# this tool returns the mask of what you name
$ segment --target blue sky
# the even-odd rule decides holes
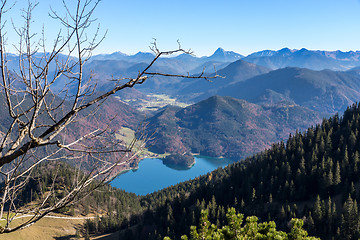
[[[102,31],[108,30],[106,38],[95,52],[95,54],[119,51],[129,54],[133,54],[139,51],[149,51],[148,47],[153,38],[156,38],[159,46],[163,51],[176,48],[178,38],[185,49],[191,48],[198,56],[209,55],[219,47],[246,55],[253,52],[266,49],[276,50],[286,47],[298,49],[302,48],[328,50],[360,50],[360,0],[223,0],[184,0],[180,1],[170,0],[126,0],[102,0],[96,10],[95,15],[101,25]],[[39,5],[34,14],[34,32],[45,20],[45,29],[50,36],[46,39],[51,43],[51,36],[58,28],[55,22],[46,16],[50,5],[57,9],[61,7],[60,0],[39,0]],[[19,14],[16,9],[23,3],[18,3],[11,12],[11,17],[15,24],[19,25]],[[8,42],[16,42],[14,35],[9,31]],[[70,0],[73,4],[76,0]]]

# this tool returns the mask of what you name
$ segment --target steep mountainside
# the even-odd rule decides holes
[[[111,95],[99,108],[94,114],[94,118],[90,118],[90,122],[86,120],[82,123],[87,126],[92,125],[96,126],[103,127],[107,124],[107,120],[111,120],[109,127],[114,130],[118,130],[122,127],[129,127],[135,129],[139,123],[145,119],[143,114],[117,98]],[[89,113],[91,109],[81,114],[85,115]]]
[[[294,101],[298,105],[304,106],[319,112],[332,113],[344,111],[347,106],[360,99],[360,75],[353,71],[343,72],[338,72],[327,70],[319,71],[315,71],[307,69],[295,68],[285,68],[269,72],[266,74],[260,75],[250,79],[230,85],[216,91],[216,95],[226,96],[230,96],[256,103],[260,102],[268,92],[270,90],[279,97]],[[198,100],[207,97],[207,94],[197,97]]]
[[[181,83],[183,84],[179,88],[180,90],[176,93],[179,97],[188,98],[195,98],[197,100],[202,100],[211,96],[215,95],[214,93],[220,89],[234,83],[241,82],[258,75],[269,73],[270,69],[240,60],[239,60],[230,64],[224,68],[217,71],[217,74],[222,77],[211,79],[211,82],[201,79],[196,81],[192,80],[188,80],[184,79]],[[195,97],[201,95],[201,99]]]
[[[94,112],[95,108],[88,109],[80,114],[80,116],[89,116],[85,118],[80,117],[80,121],[70,124],[67,129],[62,135],[69,142],[78,139],[86,134],[95,130],[96,129],[105,130],[108,132],[101,138],[93,138],[87,139],[82,143],[88,146],[101,147],[101,146],[113,143],[117,143],[122,146],[126,144],[117,139],[115,134],[123,127],[126,127],[132,129],[137,129],[140,123],[144,121],[145,117],[142,113],[131,107],[127,104],[122,102],[117,98],[111,96]],[[83,170],[90,170],[95,166],[93,166],[97,161],[90,156],[83,156],[83,165],[82,163]],[[117,161],[123,155],[120,153],[110,154],[107,160],[111,162]],[[120,166],[115,169],[115,173],[128,169],[136,163],[131,163],[129,164],[125,164]],[[70,164],[74,163],[70,160]]]
[[[79,112],[77,120],[69,124],[60,134],[56,139],[65,144],[72,142],[97,129],[101,130],[105,130],[109,133],[105,135],[107,141],[115,142],[119,142],[119,144],[125,144],[118,141],[114,133],[123,127],[127,127],[135,130],[141,122],[145,119],[144,115],[127,104],[112,96],[111,96],[97,108],[96,106],[91,107]],[[2,114],[0,117],[0,137],[4,136],[11,124],[12,120],[8,114]],[[62,118],[64,113],[71,109],[71,105],[65,101],[55,117],[58,119]],[[86,139],[81,143],[87,146],[99,146],[99,138],[93,138],[89,139]],[[43,114],[36,120],[40,123],[45,124],[53,124],[52,120],[45,114]],[[84,156],[84,165],[83,163],[84,170],[91,170],[93,167],[89,156]],[[4,113],[8,112],[4,97],[0,95],[0,111]],[[49,148],[39,148],[37,151],[38,157],[45,155],[47,150],[52,151],[50,146]],[[60,104],[62,99],[55,98],[54,105]],[[39,130],[35,133],[40,135],[45,129],[37,129]],[[114,156],[112,159],[108,159],[109,161],[113,161],[117,160]],[[25,102],[30,104],[30,100],[26,100]],[[73,163],[71,159],[70,157],[70,163]],[[31,163],[29,161],[24,164]],[[31,158],[30,153],[28,158]]]
[[[229,97],[223,97],[215,96],[198,103],[182,109],[177,107],[169,107],[149,119],[149,123],[147,131],[150,133],[155,132],[154,138],[155,140],[152,144],[152,150],[160,153],[167,152],[176,153],[191,152],[209,156],[224,156],[238,160],[269,147],[271,143],[286,138],[289,134],[297,129],[302,129],[321,120],[321,116],[315,112],[293,104],[284,103],[274,106],[262,106]]]

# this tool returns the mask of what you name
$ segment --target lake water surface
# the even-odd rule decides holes
[[[208,173],[219,167],[223,167],[233,162],[232,160],[227,159],[223,159],[203,157],[195,157],[196,162],[192,168],[184,170],[179,170],[168,167],[162,163],[162,160],[154,158],[146,158],[139,163],[139,168],[136,170],[131,170],[116,177],[110,184],[114,187],[138,194],[139,195],[145,195],[167,187]]]

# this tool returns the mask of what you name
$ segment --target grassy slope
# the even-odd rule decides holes
[[[135,131],[129,128],[123,127],[115,134],[115,135],[117,139],[122,141],[127,145],[128,145],[132,142],[135,137]],[[170,154],[164,153],[166,154],[158,154],[150,151],[146,148],[144,149],[143,149],[139,156],[141,157],[139,158],[161,158],[166,156]],[[137,145],[135,145],[134,151],[136,151],[138,150]]]
[[[86,220],[80,219],[63,219],[43,218],[36,223],[29,227],[15,232],[6,234],[0,235],[0,240],[35,240],[71,239],[71,237],[75,237],[76,232],[76,228],[77,228]],[[21,219],[14,220],[19,223],[26,220],[26,218],[21,218]]]

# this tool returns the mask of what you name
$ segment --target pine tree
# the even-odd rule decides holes
[[[252,190],[251,202],[252,201],[253,203],[256,199],[256,191],[254,187]]]
[[[317,225],[318,224],[322,221],[323,214],[321,204],[320,196],[318,194],[317,196],[314,204],[314,208],[313,213],[314,219]]]
[[[306,223],[307,223],[307,229],[308,229],[310,233],[315,233],[316,231],[315,225],[311,212],[309,212],[309,215],[308,215]]]
[[[344,169],[348,169],[349,165],[348,149],[348,148],[346,145],[345,148],[343,155],[342,168]]]
[[[327,179],[326,186],[332,186],[334,182],[334,177],[331,169],[330,169],[327,175]]]
[[[340,165],[338,161],[336,163],[335,173],[334,180],[334,185],[339,185],[341,182],[341,174]]]
[[[341,237],[342,239],[347,240],[354,239],[358,235],[359,229],[359,222],[356,201],[354,205],[354,202],[350,195],[349,196],[344,204],[343,209],[341,225],[340,231]]]
[[[359,172],[359,161],[360,163],[359,152],[357,151],[356,150],[353,156],[352,163],[353,161],[353,170],[355,174]]]

